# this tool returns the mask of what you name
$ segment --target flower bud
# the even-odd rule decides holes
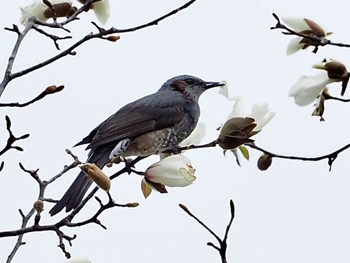
[[[45,90],[46,94],[52,94],[60,91],[64,89],[64,86],[62,85],[57,87],[56,85],[50,85],[52,86],[48,86]]]
[[[115,42],[120,39],[120,36],[114,35],[110,35],[112,36],[108,36],[106,39],[112,42]]]
[[[131,203],[127,203],[126,206],[132,208],[140,206],[139,205],[139,203],[137,202],[133,202]]]
[[[78,166],[102,189],[107,192],[110,190],[111,185],[110,178],[98,167],[93,163],[85,163]]]
[[[249,117],[235,117],[230,119],[225,123],[221,129],[219,136],[218,141],[219,146],[224,149],[232,149],[236,148],[244,143],[253,142],[253,140],[248,138],[258,133],[253,129],[257,126],[254,119]]]
[[[33,203],[33,208],[39,213],[41,213],[44,209],[44,203],[43,201],[39,199],[40,200],[35,201],[34,205]]]
[[[145,179],[147,179],[147,183],[153,187],[156,186],[151,184],[160,184],[165,186],[174,187],[184,187],[190,185],[196,178],[194,174],[196,170],[193,168],[189,159],[182,155],[172,155],[165,158],[156,163],[152,164],[145,172]]]
[[[258,169],[262,170],[260,171],[264,171],[266,170],[271,166],[272,162],[272,156],[264,153],[265,154],[262,154],[258,160],[257,165]]]

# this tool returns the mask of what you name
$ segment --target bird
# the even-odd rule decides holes
[[[199,98],[203,92],[211,88],[226,85],[222,82],[205,81],[197,77],[189,75],[179,75],[168,80],[154,93],[141,98],[127,104],[101,123],[79,142],[75,146],[87,144],[86,150],[89,150],[87,162],[93,163],[101,169],[108,163],[118,156],[123,158],[133,156],[141,157],[173,150],[186,138],[187,138],[196,127],[200,113],[200,108],[198,102]],[[58,213],[65,207],[67,213],[79,205],[88,189],[93,182],[82,170],[75,180],[63,196],[49,212],[52,216]]]

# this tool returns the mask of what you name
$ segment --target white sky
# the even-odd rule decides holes
[[[77,49],[76,57],[66,57],[50,66],[11,82],[1,98],[1,102],[24,102],[34,97],[50,84],[65,85],[64,91],[23,109],[0,108],[1,143],[7,139],[4,115],[10,115],[15,135],[30,133],[30,138],[17,143],[26,150],[22,152],[10,151],[4,155],[5,168],[0,174],[0,206],[2,210],[0,230],[17,229],[22,221],[17,209],[29,210],[36,199],[38,189],[35,181],[17,167],[20,160],[27,169],[39,169],[41,179],[49,179],[72,161],[63,149],[70,148],[98,124],[126,103],[157,90],[164,81],[176,75],[189,74],[211,81],[228,80],[231,96],[241,95],[253,102],[268,101],[276,116],[255,139],[258,145],[279,154],[306,156],[317,156],[329,153],[350,142],[346,124],[348,105],[340,102],[326,103],[325,123],[311,116],[312,106],[300,108],[287,96],[290,87],[304,74],[312,75],[318,73],[310,67],[324,58],[338,59],[349,67],[349,50],[335,47],[322,47],[316,55],[309,50],[290,56],[285,55],[286,46],[291,38],[269,28],[275,24],[272,11],[281,16],[306,17],[319,22],[334,33],[331,39],[338,42],[350,43],[348,31],[350,4],[343,0],[323,1],[276,1],[270,0],[224,1],[198,0],[194,5],[155,26],[133,33],[126,34],[116,43],[94,40]],[[230,154],[224,157],[220,148],[190,151],[186,153],[197,170],[197,181],[188,188],[170,189],[167,196],[154,192],[146,201],[141,194],[139,176],[122,176],[113,182],[112,195],[119,203],[139,201],[141,205],[136,209],[117,208],[106,211],[100,218],[107,231],[96,225],[64,230],[66,234],[78,236],[71,247],[66,246],[74,258],[89,258],[93,263],[114,262],[220,262],[219,254],[205,244],[209,241],[215,241],[208,233],[178,207],[179,202],[184,204],[221,236],[229,219],[229,200],[233,199],[236,206],[236,218],[229,237],[227,258],[229,262],[349,262],[350,213],[349,170],[349,152],[342,153],[335,162],[332,171],[328,172],[327,162],[309,163],[275,159],[268,172],[260,172],[255,165],[260,153],[251,150],[251,160],[238,167]],[[112,15],[106,27],[128,28],[150,21],[182,5],[185,1],[111,1]],[[58,240],[56,233],[31,233],[23,238],[27,245],[21,247],[14,262],[66,262],[63,253],[56,247]],[[202,119],[207,128],[206,142],[215,139],[217,127],[224,122],[232,107],[216,90],[210,90],[201,97]],[[21,46],[14,69],[19,70],[41,61],[57,53],[51,41],[32,31]],[[20,20],[19,6],[24,6],[31,1],[6,1],[6,7],[0,8],[1,28],[9,27]],[[1,48],[0,55],[1,69],[3,73],[16,35],[0,29]],[[82,20],[69,25],[76,40],[95,29],[89,22],[96,19],[92,14],[83,14]],[[47,197],[59,198],[77,175],[78,168],[62,178],[47,190]],[[13,246],[15,238],[0,239],[0,261],[4,263]],[[63,214],[50,218],[48,212],[51,206],[46,205],[41,223],[49,224],[57,221]],[[96,210],[97,205],[93,200],[79,218],[86,218]],[[72,150],[83,160],[87,157],[82,146]],[[140,171],[158,159],[154,158],[137,166]],[[332,85],[332,94],[339,95],[340,85]],[[106,201],[106,194],[98,192],[102,199]],[[105,169],[109,174],[119,168]],[[61,42],[62,49],[71,42]]]

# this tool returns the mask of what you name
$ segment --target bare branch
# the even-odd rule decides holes
[[[23,149],[21,147],[17,146],[13,146],[13,145],[16,141],[28,138],[30,136],[29,134],[25,134],[19,137],[14,136],[12,131],[11,130],[11,122],[10,118],[6,115],[5,117],[6,121],[7,130],[9,134],[9,136],[7,142],[5,146],[0,152],[0,156],[4,154],[6,152],[11,149],[14,149],[19,151],[23,151]]]
[[[37,27],[33,27],[34,30],[45,36],[49,38],[53,41],[55,46],[57,50],[60,50],[58,42],[60,40],[72,39],[72,36],[69,36],[61,37],[51,34],[50,34],[43,30]]]
[[[231,216],[225,232],[224,238],[222,239],[212,230],[196,216],[192,213],[189,210],[185,205],[181,204],[179,204],[180,208],[182,208],[189,216],[193,218],[203,227],[216,239],[219,244],[219,246],[214,245],[212,242],[208,242],[207,245],[212,247],[219,252],[221,258],[221,262],[223,263],[227,263],[226,255],[227,247],[227,240],[229,231],[232,225],[233,219],[234,221],[235,211],[234,204],[232,200],[230,200],[230,210]]]
[[[23,40],[27,34],[34,25],[34,20],[30,19],[26,25],[24,31],[20,32],[17,26],[13,24],[13,29],[9,31],[17,32],[17,39],[13,49],[9,58],[8,57],[8,62],[7,67],[5,71],[4,77],[1,83],[0,84],[0,98],[7,85],[12,79],[12,68],[20,46],[21,45]],[[9,30],[8,27],[7,30]]]
[[[81,45],[88,41],[92,39],[104,39],[103,37],[111,34],[120,33],[125,33],[132,32],[152,26],[157,24],[163,20],[171,16],[188,7],[197,0],[191,0],[182,6],[172,11],[167,14],[156,19],[152,21],[142,25],[130,28],[124,29],[119,29],[113,28],[106,30],[102,30],[100,29],[98,33],[92,33],[84,37],[57,55],[50,58],[45,61],[39,63],[28,68],[12,74],[11,73],[12,66],[8,71],[7,69],[8,75],[7,81],[4,80],[2,84],[0,84],[0,98],[2,93],[9,81],[27,74],[50,64],[68,55],[75,55],[74,50]],[[21,37],[24,33],[22,31]],[[43,23],[44,26],[47,23]],[[18,47],[15,53],[17,53]],[[27,26],[28,28],[29,22]]]
[[[53,85],[48,87],[36,97],[33,99],[27,102],[23,103],[0,103],[0,107],[25,107],[38,101],[42,99],[48,95],[60,92],[61,91],[65,88],[64,87],[63,85],[57,87],[56,85]]]
[[[291,160],[310,161],[320,161],[326,159],[328,160],[329,170],[330,171],[331,171],[332,165],[340,153],[350,148],[350,143],[333,152],[332,153],[316,157],[309,157],[291,156],[281,155],[273,153],[262,148],[254,144],[249,143],[245,144],[245,145],[251,148],[255,149],[264,153],[272,157],[273,158],[287,159]]]

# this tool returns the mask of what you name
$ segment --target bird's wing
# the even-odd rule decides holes
[[[84,142],[90,142],[88,149],[92,149],[104,145],[111,143],[115,143],[124,138],[133,138],[152,131],[170,127],[182,121],[186,114],[184,107],[176,97],[171,99],[165,100],[158,96],[153,99],[146,99],[144,98],[129,104],[122,108],[97,127],[87,138],[89,139]]]

